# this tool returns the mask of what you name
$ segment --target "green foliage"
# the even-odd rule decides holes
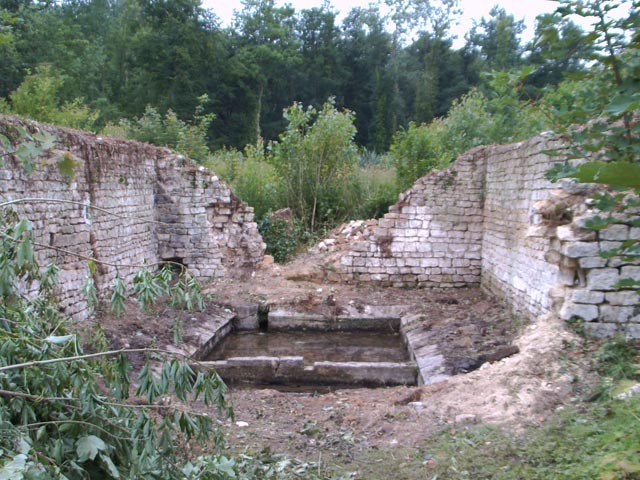
[[[400,188],[405,189],[409,187],[419,178],[435,168],[445,167],[463,153],[473,147],[484,144],[503,143],[524,139],[543,130],[548,122],[541,109],[536,105],[520,100],[520,91],[522,87],[522,78],[526,77],[528,70],[521,72],[501,72],[493,73],[487,87],[489,91],[486,95],[474,89],[453,104],[446,116],[435,120],[427,125],[418,125],[410,123],[408,129],[402,129],[395,135],[390,151],[397,174]]]
[[[627,401],[610,401],[589,406],[580,411],[572,407],[554,416],[542,427],[529,432],[526,439],[515,438],[492,428],[473,428],[468,431],[442,436],[435,445],[434,466],[429,473],[442,479],[487,478],[504,480],[511,479],[562,479],[571,480],[635,478],[640,471],[637,454],[640,435],[635,422],[629,420],[640,415],[640,399],[636,397]]]
[[[0,464],[0,478],[177,478],[184,478],[180,466],[184,461],[184,452],[177,448],[179,442],[193,438],[203,440],[215,433],[211,416],[191,413],[185,407],[192,398],[225,411],[227,407],[223,396],[226,388],[216,374],[195,373],[186,362],[174,359],[161,364],[159,378],[153,374],[150,362],[162,360],[148,352],[147,361],[137,381],[136,402],[128,401],[131,366],[125,356],[107,352],[84,355],[74,335],[67,332],[64,319],[58,312],[52,294],[57,268],[39,269],[34,259],[31,225],[13,215],[3,213],[0,223],[0,348],[0,446],[3,454]],[[156,399],[174,394],[181,402],[178,406],[165,405],[160,411]],[[22,295],[23,288],[33,288],[33,295]],[[138,283],[144,282],[147,274],[141,274]],[[148,295],[142,288],[139,293]]]
[[[521,60],[521,49],[518,37],[525,28],[523,20],[517,21],[502,8],[496,5],[491,10],[489,19],[482,18],[479,24],[475,24],[468,37],[468,41],[472,45],[479,47],[481,54],[490,70],[507,71],[518,67]]]
[[[383,216],[388,211],[388,207],[397,201],[399,192],[397,182],[395,169],[381,165],[371,165],[358,168],[355,174],[354,185],[351,191],[354,196],[354,210],[349,217],[360,219],[378,218]]]
[[[619,193],[599,195],[595,206],[608,215],[602,217],[598,216],[589,225],[595,229],[601,229],[621,215],[636,212],[638,205],[637,196],[640,192],[640,146],[638,140],[640,129],[640,37],[636,35],[627,35],[626,31],[636,31],[640,25],[636,1],[626,17],[613,18],[611,13],[620,5],[609,0],[580,2],[562,0],[556,14],[564,17],[575,15],[596,19],[592,24],[592,31],[582,39],[590,46],[590,60],[597,60],[582,80],[570,82],[570,88],[558,89],[563,93],[551,96],[553,114],[557,129],[568,136],[570,144],[566,154],[568,161],[557,165],[546,174],[552,182],[564,178],[573,178],[578,182],[604,185]],[[619,247],[602,254],[607,257],[618,256],[629,263],[640,260],[640,240],[628,240]],[[638,290],[640,283],[632,279],[623,279],[617,287]]]
[[[427,126],[410,123],[407,129],[401,129],[394,137],[390,150],[395,166],[400,188],[404,190],[408,188],[419,178],[435,168],[442,167],[446,164],[444,145],[440,142],[442,122],[436,120]]]
[[[354,118],[351,112],[337,110],[333,101],[327,101],[320,112],[310,108],[304,109],[298,102],[285,111],[285,117],[289,123],[285,131],[272,147],[273,154],[269,159],[279,176],[284,180],[287,203],[311,232],[322,226],[334,225],[346,216],[348,207],[344,203],[340,193],[345,192],[351,175],[357,163],[357,151],[354,141],[355,133]]]
[[[182,470],[185,479],[190,480],[202,479],[223,480],[231,479],[254,480],[320,480],[330,478],[323,474],[321,463],[293,459],[283,455],[273,453],[267,448],[256,455],[245,454],[230,458],[223,455],[217,456],[201,456],[191,463],[187,464]]]
[[[273,218],[265,217],[259,224],[259,230],[263,239],[267,246],[266,253],[273,256],[276,263],[284,263],[292,257],[299,249],[305,238],[305,234],[303,226],[300,222],[287,220],[278,218]]]
[[[637,35],[625,35],[626,31],[637,29],[639,20],[636,12],[631,11],[628,16],[613,20],[609,13],[617,8],[617,3],[607,0],[580,2],[562,0],[557,13],[564,17],[571,15],[594,18],[593,29],[584,39],[592,48],[591,60],[599,60],[582,80],[570,82],[570,89],[563,89],[562,101],[553,103],[556,128],[570,135],[572,142],[570,158],[585,158],[595,160],[637,163],[640,150],[637,140],[638,128],[637,114],[640,109],[640,56]],[[605,178],[599,183],[610,184],[610,180]],[[583,128],[571,128],[577,124],[584,124]]]
[[[629,188],[640,192],[640,164],[636,163],[618,162],[610,162],[594,161],[590,162],[582,163],[575,167],[567,162],[558,164],[547,172],[547,178],[556,181],[562,178],[573,178],[582,183],[598,183],[618,187]]]
[[[595,358],[600,373],[614,382],[626,379],[632,380],[636,380],[640,379],[640,364],[638,363],[640,356],[636,345],[619,337],[615,337],[604,342],[597,351],[594,358]]]
[[[21,164],[27,174],[32,173],[37,166],[36,162],[42,154],[54,148],[57,142],[57,138],[47,132],[40,132],[30,133],[27,128],[21,126],[5,125],[0,126],[0,148],[3,150],[0,153],[0,161],[7,157],[12,156]]]
[[[284,203],[284,180],[278,176],[273,166],[268,161],[263,142],[260,138],[256,145],[247,145],[243,152],[226,149],[220,150],[210,155],[204,165],[219,175],[229,184],[236,195],[254,208],[256,218],[260,220],[266,217],[268,213],[275,211],[282,207]]]
[[[20,86],[10,95],[11,104],[10,113],[32,118],[39,121],[76,128],[91,130],[96,122],[98,115],[83,104],[83,99],[77,98],[69,102],[60,102],[60,91],[65,80],[49,65],[41,65],[36,68],[36,73],[28,75]]]
[[[114,281],[112,295],[110,301],[110,307],[111,309],[117,317],[120,317],[125,310],[126,294],[126,288],[121,278],[117,276]]]
[[[214,118],[214,114],[204,114],[204,108],[208,101],[207,95],[202,95],[193,117],[193,122],[189,124],[178,118],[174,112],[170,110],[164,115],[160,114],[153,106],[147,106],[144,115],[133,120],[122,119],[117,126],[109,125],[103,130],[104,134],[124,137],[161,146],[167,146],[201,163],[205,161],[210,152],[207,143],[207,131]]]
[[[191,275],[188,271],[183,270],[174,284],[169,290],[172,305],[176,307],[183,308],[189,311],[197,310],[201,311],[204,310],[204,299],[201,286],[196,278]],[[169,283],[166,279],[164,283],[164,288],[169,288]],[[163,276],[161,271],[160,277]],[[165,274],[164,278],[167,278]]]

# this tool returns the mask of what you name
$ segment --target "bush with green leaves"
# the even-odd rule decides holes
[[[342,194],[348,191],[351,177],[358,160],[357,148],[354,140],[356,132],[353,113],[346,111],[339,111],[331,99],[325,103],[320,111],[310,107],[306,108],[297,103],[287,109],[284,115],[288,123],[285,131],[272,146],[272,155],[268,156],[278,175],[285,182],[286,203],[311,232],[325,226],[333,226],[348,217],[350,207]]]
[[[261,221],[270,213],[284,207],[284,180],[276,174],[274,167],[268,162],[263,143],[261,139],[254,145],[247,145],[242,153],[231,149],[222,149],[210,155],[204,164],[227,182],[238,197],[254,208],[256,219]]]
[[[290,259],[301,247],[306,237],[304,228],[300,221],[283,219],[275,217],[267,217],[258,223],[260,233],[264,241],[267,246],[266,253],[273,256],[276,263],[284,263]]]
[[[369,165],[371,166],[361,167],[357,169],[354,175],[354,182],[351,193],[354,207],[350,217],[352,219],[360,219],[379,218],[388,212],[389,206],[394,204],[398,199],[399,190],[397,182],[395,169],[382,165]]]
[[[205,161],[210,153],[207,141],[207,131],[214,118],[214,114],[205,114],[204,109],[209,100],[207,95],[202,95],[197,106],[191,124],[181,120],[173,111],[169,110],[163,115],[155,108],[148,104],[143,115],[132,120],[122,119],[118,125],[107,125],[103,130],[102,134],[131,139],[171,148],[201,163]]]
[[[548,126],[548,120],[539,106],[521,99],[522,79],[529,74],[529,69],[518,72],[496,72],[490,75],[486,94],[474,89],[455,101],[445,117],[435,119],[429,125],[410,123],[407,128],[399,130],[394,137],[390,151],[396,171],[400,189],[409,188],[416,180],[435,168],[444,168],[463,153],[476,146],[497,143],[506,143],[524,139],[542,131]]]
[[[24,116],[43,122],[80,129],[91,130],[94,126],[99,114],[90,110],[83,102],[82,98],[77,98],[70,102],[62,102],[60,98],[60,92],[64,82],[64,77],[56,72],[50,65],[42,65],[36,68],[36,72],[28,75],[17,89],[10,94],[10,107],[4,106],[3,109],[8,113]]]
[[[224,396],[226,386],[215,373],[196,373],[186,361],[159,350],[140,349],[147,360],[134,383],[131,377],[130,350],[104,351],[98,348],[94,353],[84,353],[76,336],[66,328],[67,321],[59,312],[53,295],[58,269],[54,264],[40,269],[36,262],[31,223],[11,213],[0,213],[0,478],[80,479],[85,478],[137,478],[158,479],[185,478],[180,466],[188,460],[180,444],[193,440],[221,440],[214,416],[189,411],[190,401],[196,399],[218,409],[223,416],[229,413]],[[166,288],[166,271],[154,275],[142,272],[137,278],[134,289],[143,304],[152,301]],[[177,401],[174,405],[161,399],[172,397]],[[152,365],[159,369],[156,375]]]

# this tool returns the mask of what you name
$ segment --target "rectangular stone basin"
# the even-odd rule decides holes
[[[392,385],[416,385],[418,372],[417,367],[411,360],[400,333],[387,329],[379,331],[274,331],[266,330],[233,331],[199,364],[197,368],[214,368],[226,382],[233,384],[328,385],[374,387]]]
[[[213,368],[229,384],[278,385],[327,385],[349,387],[377,387],[399,385],[415,385],[417,381],[417,366],[411,362],[333,362],[329,361],[315,362],[311,365],[306,366],[303,357],[275,357],[258,356],[254,357],[235,357],[224,360],[199,362],[195,367],[199,369]]]

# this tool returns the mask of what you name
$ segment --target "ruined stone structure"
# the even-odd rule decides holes
[[[35,170],[28,175],[12,155],[5,156],[0,172],[0,198],[4,201],[26,198],[33,199],[13,207],[31,221],[41,264],[55,263],[60,267],[58,295],[64,312],[78,320],[90,314],[82,288],[91,272],[87,258],[99,260],[93,273],[98,289],[106,293],[117,275],[128,283],[143,264],[154,266],[169,261],[181,263],[195,276],[201,279],[221,277],[244,268],[253,268],[262,258],[264,247],[253,218],[253,209],[237,199],[225,184],[210,172],[167,149],[113,138],[101,138],[88,133],[24,122],[0,115],[0,125],[9,137],[17,126],[26,126],[32,133],[38,130],[52,133],[57,139],[56,149],[37,161]]]
[[[376,225],[372,227],[341,257],[339,274],[344,280],[410,287],[459,287],[477,285],[507,302],[518,313],[532,320],[544,314],[557,313],[566,320],[576,317],[586,321],[585,328],[591,335],[606,336],[619,333],[640,339],[640,298],[633,290],[617,290],[612,287],[621,278],[640,279],[640,266],[618,258],[605,259],[599,254],[619,246],[623,240],[640,238],[640,228],[631,228],[629,218],[598,232],[585,229],[585,221],[598,213],[589,209],[589,197],[596,187],[565,182],[552,185],[543,175],[559,158],[546,156],[545,150],[562,148],[562,143],[555,137],[539,136],[513,145],[479,147],[463,155],[446,170],[433,172],[417,181]]]
[[[565,182],[552,185],[543,175],[559,157],[549,157],[544,151],[563,148],[560,140],[552,136],[539,136],[514,145],[479,147],[464,154],[446,170],[433,172],[419,180],[379,222],[369,222],[357,240],[351,242],[336,268],[323,268],[336,279],[406,287],[448,287],[479,286],[506,302],[518,313],[532,320],[544,314],[559,314],[563,319],[582,318],[588,333],[601,337],[619,333],[640,339],[640,298],[635,291],[613,288],[621,278],[640,280],[640,266],[620,258],[605,258],[600,255],[629,239],[640,239],[640,232],[627,217],[599,232],[584,229],[586,220],[598,214],[588,206],[596,187]],[[104,293],[117,276],[129,281],[142,264],[153,265],[168,261],[182,263],[200,279],[220,277],[254,266],[262,259],[264,247],[253,219],[253,210],[238,200],[219,178],[166,149],[69,130],[30,124],[30,130],[44,129],[58,138],[57,150],[38,160],[35,171],[30,174],[9,154],[0,170],[0,194],[3,201],[24,198],[33,199],[14,207],[32,221],[42,264],[56,262],[60,267],[60,301],[67,314],[81,319],[90,313],[81,288],[90,274]],[[22,122],[0,116],[0,126],[9,131]],[[100,260],[93,274],[88,258]],[[322,242],[333,246],[335,240]]]

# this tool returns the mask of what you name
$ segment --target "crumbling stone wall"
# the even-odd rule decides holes
[[[44,265],[54,261],[60,268],[59,300],[66,313],[80,320],[90,314],[82,289],[87,277],[93,275],[99,290],[105,293],[117,275],[128,282],[144,263],[153,266],[169,260],[182,262],[194,275],[203,280],[213,277],[221,277],[243,268],[252,268],[262,259],[264,245],[253,220],[253,209],[237,199],[225,184],[209,171],[191,164],[187,159],[168,150],[130,141],[100,137],[87,133],[20,121],[10,117],[0,116],[0,124],[7,132],[19,126],[51,133],[58,139],[56,150],[37,160],[36,170],[28,175],[13,155],[5,156],[0,171],[0,198],[5,201],[30,197],[30,202],[15,205],[15,209],[32,221],[40,263]],[[59,166],[64,162],[73,162],[72,176]],[[90,258],[98,260],[94,273],[89,267]],[[75,205],[54,200],[74,201]]]
[[[378,223],[366,238],[356,243],[341,260],[347,279],[366,282],[371,281],[393,286],[446,287],[459,287],[479,284],[481,277],[481,256],[483,221],[483,187],[486,164],[486,151],[480,148],[471,151],[461,157],[449,169],[433,172],[417,181],[411,189],[401,195],[400,199]]]
[[[640,295],[634,290],[614,287],[620,280],[629,279],[640,281],[640,265],[619,257],[606,258],[603,254],[621,246],[622,242],[632,239],[636,240],[640,239],[640,229],[631,225],[632,217],[621,217],[613,224],[597,232],[584,228],[586,221],[594,216],[597,212],[590,210],[587,203],[582,205],[582,212],[573,219],[571,223],[557,228],[556,235],[559,251],[553,253],[559,260],[564,272],[552,293],[560,312],[561,319],[568,320],[579,318],[585,321],[584,327],[587,333],[599,337],[604,337],[619,334],[634,338],[640,338]]]
[[[640,297],[632,289],[614,289],[615,282],[624,278],[640,279],[640,266],[618,257],[606,259],[600,254],[619,246],[624,240],[640,238],[640,229],[631,225],[631,217],[620,220],[599,233],[585,228],[586,221],[598,213],[590,208],[590,198],[597,190],[597,186],[577,184],[567,181],[552,185],[543,174],[561,158],[546,156],[545,151],[563,149],[561,140],[553,136],[539,136],[513,145],[479,147],[460,157],[447,170],[431,173],[416,182],[377,224],[369,226],[360,239],[353,243],[341,259],[341,277],[346,280],[401,286],[452,287],[480,284],[483,289],[504,300],[518,313],[530,319],[551,313],[559,314],[563,319],[583,319],[587,333],[597,336],[607,336],[619,333],[640,339]]]

